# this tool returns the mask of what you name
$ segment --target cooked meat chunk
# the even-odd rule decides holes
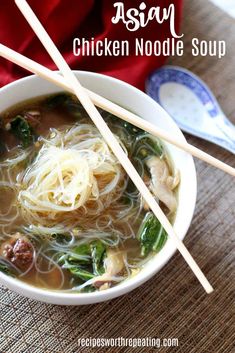
[[[23,271],[27,270],[32,263],[33,259],[33,247],[26,237],[21,236],[18,232],[17,234],[13,236],[10,240],[2,244],[0,254],[3,256],[18,268],[22,270]]]
[[[112,283],[113,281],[112,277],[117,275],[121,273],[123,270],[125,265],[124,262],[125,253],[123,251],[110,249],[107,252],[107,257],[105,260],[105,273],[101,276],[97,277],[95,284],[94,282],[95,287],[100,289],[101,290],[107,289]]]

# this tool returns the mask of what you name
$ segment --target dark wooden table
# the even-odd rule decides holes
[[[234,247],[235,223],[234,219],[235,199],[235,186],[232,178],[200,161],[196,161],[198,180],[198,199],[194,218],[186,239],[187,246],[215,288],[214,293],[207,297],[180,255],[176,254],[163,270],[144,285],[127,295],[109,302],[81,307],[60,307],[43,304],[21,297],[0,286],[0,353],[73,353],[78,352],[77,339],[91,337],[131,337],[153,337],[166,338],[175,337],[179,339],[179,346],[175,348],[161,348],[159,352],[202,353],[233,353],[235,339],[234,302],[235,276],[234,262],[235,258]],[[206,0],[185,0],[183,31],[185,35],[185,55],[181,58],[173,58],[168,62],[188,68],[200,76],[211,87],[228,117],[235,123],[235,21]],[[226,40],[228,51],[226,57],[220,60],[209,57],[192,57],[190,44],[192,37],[209,40],[220,39]],[[234,156],[218,147],[193,137],[187,136],[190,142],[233,166],[235,165]],[[133,352],[131,348],[111,349],[107,352]],[[141,352],[153,351],[146,348],[134,350]],[[84,353],[94,351],[90,349],[83,349]],[[96,351],[105,352],[104,348]]]

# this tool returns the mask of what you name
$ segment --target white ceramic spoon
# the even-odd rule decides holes
[[[204,82],[191,72],[183,68],[172,66],[164,66],[156,71],[149,77],[146,86],[147,94],[159,103],[174,119],[182,130],[191,134],[209,141],[218,145],[235,154],[235,127],[227,118],[220,107],[216,99],[209,88]]]

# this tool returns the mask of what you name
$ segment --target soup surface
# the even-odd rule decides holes
[[[0,271],[38,287],[53,290],[79,291],[77,292],[104,290],[137,274],[148,259],[161,250],[167,239],[167,235],[159,222],[150,210],[110,149],[84,110],[74,97],[65,93],[61,93],[24,102],[1,114],[0,137]],[[161,143],[156,138],[104,111],[100,110],[103,117],[169,219],[173,222],[177,206],[177,190],[180,180],[179,174],[173,167],[169,157]]]

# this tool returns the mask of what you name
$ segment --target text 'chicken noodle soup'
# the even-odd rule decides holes
[[[89,292],[107,289],[136,275],[150,258],[162,249],[167,239],[167,234],[151,211],[109,147],[82,107],[72,95],[62,93],[28,101],[12,108],[1,115],[0,138],[0,271],[40,288],[76,292]],[[142,130],[100,109],[101,114],[168,218],[173,223],[177,207],[177,189],[181,176],[173,166],[165,149],[159,140]]]

